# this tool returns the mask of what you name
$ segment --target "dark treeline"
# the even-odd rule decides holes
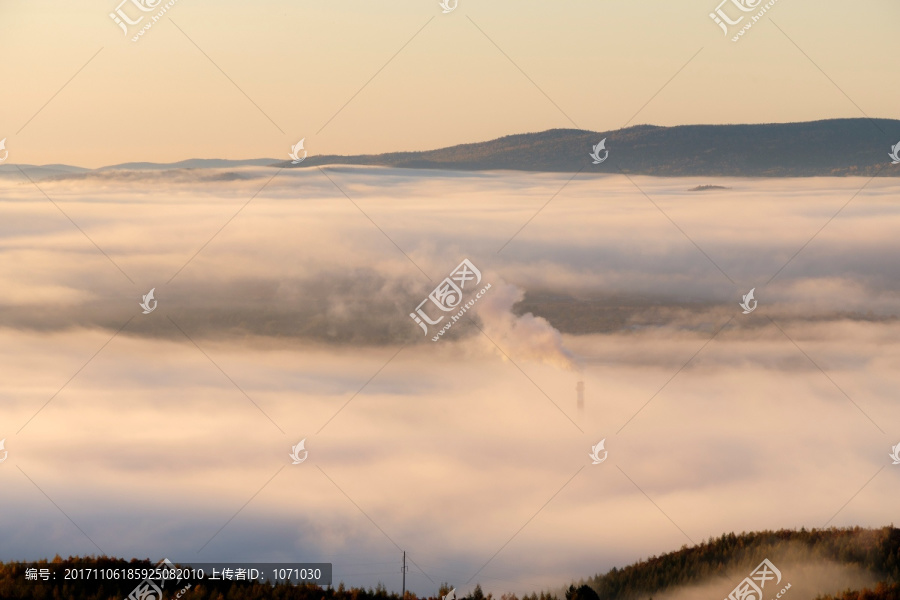
[[[829,561],[858,567],[870,573],[879,584],[871,590],[848,590],[840,595],[826,597],[821,600],[900,600],[900,530],[891,526],[878,529],[785,530],[723,535],[696,546],[650,558],[621,569],[616,568],[572,585],[565,592],[565,600],[643,600],[685,585],[698,584],[712,577],[748,572],[765,557],[777,564],[810,563]],[[51,567],[58,574],[66,567],[115,568],[152,568],[150,561],[128,561],[104,557],[55,559],[36,563],[0,563],[0,600],[124,600],[136,586],[134,581],[77,582],[56,580],[47,582],[25,580],[26,567]],[[313,585],[275,585],[257,582],[208,581],[194,582],[185,590],[185,584],[164,586],[166,600],[210,600],[438,600],[452,588],[443,583],[433,596],[420,597],[410,593],[403,599],[380,583],[374,588],[321,587]],[[498,600],[561,600],[548,591],[518,597],[513,594],[503,594]],[[459,600],[495,600],[491,594],[485,594],[479,585],[467,596],[458,596]]]
[[[146,559],[126,561],[105,556],[63,559],[58,556],[50,561],[0,563],[0,600],[126,600],[140,582],[119,580],[93,581],[65,581],[60,579],[66,568],[93,569],[152,569],[155,565]],[[395,592],[389,592],[381,582],[374,588],[348,588],[341,582],[336,588],[313,585],[272,584],[268,582],[224,580],[210,581],[201,582],[185,580],[179,583],[168,581],[163,585],[163,600],[313,600],[439,600],[453,588],[447,582],[440,585],[437,596],[418,596],[409,592],[403,598]],[[26,580],[28,568],[47,569],[58,576],[54,581]],[[494,600],[492,593],[484,594],[479,584],[468,596],[457,595],[457,600]],[[518,598],[514,595],[504,595],[498,600],[558,600],[542,592]]]

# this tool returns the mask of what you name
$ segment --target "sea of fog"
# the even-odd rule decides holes
[[[486,591],[523,593],[563,584],[731,531],[830,526],[881,526],[896,521],[900,471],[887,455],[900,440],[900,342],[898,179],[695,179],[498,172],[471,173],[333,167],[284,170],[260,168],[147,172],[107,171],[30,181],[18,174],[0,178],[0,434],[9,458],[0,465],[0,561],[92,554],[184,561],[333,561],[337,581],[399,590],[401,549],[412,559],[407,588],[427,595],[445,580],[463,592],[479,582]],[[437,343],[408,316],[465,258],[491,287]],[[757,309],[745,315],[738,303],[753,287]],[[146,315],[138,304],[152,287],[158,306]],[[289,453],[303,439],[308,459],[294,466]],[[726,595],[737,582],[724,579],[703,593]],[[603,439],[606,461],[593,465],[589,453]],[[577,383],[584,384],[584,406],[577,404]],[[727,189],[688,191],[704,183]]]

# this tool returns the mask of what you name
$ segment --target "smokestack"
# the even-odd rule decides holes
[[[577,405],[579,414],[583,414],[584,404],[584,384],[583,380],[579,380],[576,385],[577,397]]]

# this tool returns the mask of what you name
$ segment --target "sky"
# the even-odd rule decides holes
[[[526,0],[460,0],[456,9],[444,15],[437,0],[246,3],[227,1],[178,0],[137,42],[123,32],[108,15],[118,7],[113,0],[75,2],[6,0],[0,6],[0,78],[4,92],[0,105],[0,139],[5,138],[11,164],[68,164],[95,167],[132,161],[170,162],[192,158],[283,158],[301,138],[310,154],[349,154],[430,149],[518,133],[573,127],[606,132],[629,124],[766,123],[852,117],[900,118],[893,40],[900,6],[890,0],[850,3],[826,0],[814,4],[780,0],[735,44],[709,17],[716,3],[706,0],[628,2],[624,0],[570,1],[556,5]],[[134,20],[141,13],[129,2],[121,9]]]
[[[600,175],[577,178],[518,233],[569,174],[451,173],[336,167],[279,173],[218,235],[217,230],[271,176],[267,168],[154,172],[102,172],[43,181],[39,185],[83,230],[83,234],[21,178],[0,178],[0,283],[1,437],[10,456],[0,467],[4,511],[0,517],[0,561],[93,553],[157,559],[333,562],[338,581],[400,590],[400,551],[412,559],[408,589],[432,595],[443,580],[468,591],[477,583],[496,594],[547,589],[733,531],[830,526],[883,526],[895,521],[900,472],[887,455],[899,442],[897,284],[897,181],[852,178],[718,179],[728,191],[692,193],[693,180]],[[434,343],[407,316],[463,257],[469,257],[492,287],[474,308],[485,335],[463,321]],[[545,320],[510,310],[526,291],[635,307],[626,325],[583,335],[561,334]],[[744,316],[737,302],[755,285],[758,309]],[[305,439],[309,460],[291,465],[290,447]],[[157,310],[142,315],[138,303],[154,286]],[[608,460],[592,465],[589,449],[603,440]],[[723,596],[730,590],[728,577],[708,584]],[[574,389],[585,382],[585,407],[579,412]],[[796,582],[805,571],[799,567],[785,570]],[[841,215],[812,237],[853,196]]]

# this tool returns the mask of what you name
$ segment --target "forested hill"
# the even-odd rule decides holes
[[[303,162],[293,166],[289,160],[276,165],[287,168],[304,168],[327,164],[371,165],[408,168],[430,168],[463,170],[582,171],[586,173],[624,173],[660,176],[758,176],[763,177],[808,176],[900,176],[900,164],[894,166],[889,155],[896,144],[900,143],[900,120],[855,118],[779,124],[650,126],[640,125],[614,131],[596,132],[574,129],[555,129],[542,132],[512,135],[489,141],[465,144],[429,151],[346,156],[316,155],[313,148]],[[589,154],[604,137],[608,158],[600,164],[593,164]]]
[[[900,599],[897,584],[900,580],[900,530],[891,526],[879,529],[786,530],[724,535],[693,547],[684,547],[678,551],[651,558],[621,569],[614,569],[581,582],[596,591],[600,600],[621,600],[645,598],[681,587],[700,584],[715,579],[731,581],[736,585],[766,558],[782,568],[785,580],[791,580],[791,565],[838,564],[858,568],[871,576],[872,580],[893,586],[893,595],[877,597]],[[590,598],[578,597],[570,600],[593,600]],[[889,593],[889,588],[882,586],[882,593]],[[847,596],[845,600],[854,600],[854,596]]]
[[[784,600],[900,600],[900,529],[887,527],[879,529],[842,529],[763,532],[725,535],[694,547],[688,547],[580,581],[564,594],[566,600],[645,600],[690,599],[721,600],[764,559],[768,559],[781,570],[783,580],[764,589],[764,598],[768,600],[789,585]],[[129,567],[148,568],[154,566],[147,560],[126,561],[104,557],[56,559],[32,564],[0,562],[0,599],[123,600],[135,587],[134,582],[112,581],[86,583],[58,580],[48,582],[27,580],[25,574],[28,567],[50,567],[57,573],[75,565],[100,569]],[[183,589],[182,584],[166,587],[164,598],[168,600],[180,592],[179,600],[402,600],[396,592],[388,592],[381,583],[373,589],[334,587],[271,585],[266,583],[239,581],[203,581]],[[561,595],[542,592],[519,597],[505,593],[501,600],[562,600]],[[438,600],[450,590],[451,585],[443,584],[425,598],[408,593],[405,600]],[[462,589],[457,594],[458,600],[494,600],[477,586],[465,596]]]

